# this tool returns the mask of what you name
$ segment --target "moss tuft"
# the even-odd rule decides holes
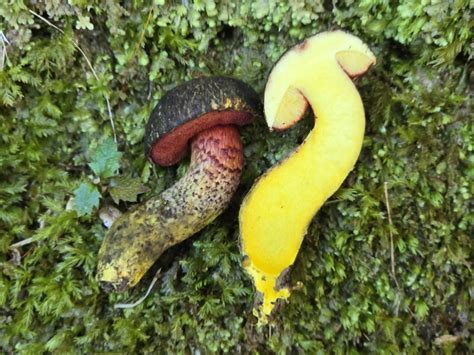
[[[165,349],[171,353],[212,352],[336,352],[341,353],[450,351],[472,353],[472,232],[473,133],[472,128],[472,23],[469,0],[436,2],[394,1],[240,1],[122,2],[51,1],[27,2],[1,1],[0,17],[0,348],[7,353],[155,352]],[[158,263],[163,273],[151,295],[137,308],[114,311],[113,304],[137,299],[144,293],[153,275],[126,294],[103,294],[94,278],[97,253],[105,232],[98,210],[113,205],[114,180],[124,177],[136,179],[150,189],[137,197],[142,200],[171,185],[187,166],[164,169],[151,167],[143,156],[143,135],[145,122],[159,98],[177,83],[203,75],[229,75],[244,80],[261,93],[271,66],[285,50],[310,34],[333,28],[346,29],[361,37],[376,53],[379,64],[358,83],[366,107],[368,124],[362,155],[345,184],[315,217],[291,275],[292,284],[302,283],[268,328],[257,329],[251,312],[253,295],[250,281],[242,269],[237,242],[237,213],[239,204],[255,178],[298,145],[311,127],[309,116],[289,132],[268,134],[262,121],[242,129],[246,160],[242,183],[229,209],[196,237],[167,252]],[[98,145],[114,136],[108,102],[113,116],[117,141],[117,166],[103,166],[108,173],[99,177],[91,168]],[[98,208],[96,198],[78,214],[73,194],[83,183],[101,194]],[[394,240],[395,269],[399,289],[391,275],[390,232]],[[390,198],[392,225],[388,222],[384,185]],[[122,200],[117,206],[123,211],[134,204]],[[42,16],[64,32],[59,32],[30,11]],[[94,75],[84,56],[91,60]]]

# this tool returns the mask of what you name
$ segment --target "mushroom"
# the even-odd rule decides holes
[[[363,142],[365,122],[363,103],[357,90],[351,79],[364,74],[377,61],[371,51],[359,38],[341,31],[322,33],[307,39],[284,54],[273,68],[266,85],[264,97],[264,107],[266,120],[270,129],[282,130],[290,127],[302,117],[309,103],[315,113],[317,124],[304,141],[292,154],[265,173],[252,188],[242,204],[239,218],[244,268],[251,276],[262,301],[255,311],[261,323],[265,323],[278,299],[287,299],[291,289],[284,284],[285,276],[295,260],[311,220],[322,205],[341,185],[357,161]]]
[[[186,174],[173,185],[158,195],[137,206],[117,219],[106,235],[99,252],[97,278],[105,289],[122,291],[137,284],[144,274],[166,249],[184,240],[199,231],[214,220],[227,206],[238,186],[243,165],[243,149],[237,126],[248,124],[257,116],[261,115],[262,107],[258,96],[253,89],[241,81],[226,77],[206,77],[192,80],[176,87],[163,96],[152,113],[145,130],[145,153],[155,163],[165,166],[173,165],[185,156],[189,145],[191,149],[190,163]]]

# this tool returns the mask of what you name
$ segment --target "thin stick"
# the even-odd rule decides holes
[[[84,51],[82,49],[77,42],[73,40],[68,38],[72,42],[76,49],[80,51],[83,56],[95,79],[99,82],[99,78],[93,67],[91,62]],[[109,119],[110,121],[115,143],[117,140],[114,121],[110,103],[108,96],[104,95],[106,101],[108,112]],[[29,12],[33,15],[37,17],[41,20],[61,33],[64,34],[64,31],[60,28],[52,23],[44,17],[29,9]]]
[[[133,303],[119,303],[114,305],[114,309],[124,309],[133,308],[139,305],[140,304],[147,298],[156,282],[158,280],[161,269],[158,269],[152,281],[149,286],[147,291],[144,296],[140,298],[140,299]]]
[[[152,13],[155,7],[155,5],[153,5],[150,9],[148,14],[147,19],[140,35],[140,37],[138,41],[135,46],[131,59],[135,56],[138,50],[140,45],[143,41],[145,35],[146,29],[152,17]]]
[[[391,273],[397,287],[397,289],[400,289],[399,286],[396,275],[395,266],[395,261],[394,246],[392,228],[393,222],[392,224],[391,210],[389,200],[388,187],[388,183],[384,181],[384,190],[385,200],[388,217],[389,225],[390,247],[391,269]]]
[[[11,249],[13,249],[18,248],[25,245],[32,243],[34,241],[33,237],[30,237],[23,240],[13,244],[8,247]]]
[[[8,45],[10,45],[10,43],[7,38],[4,34],[3,31],[0,31],[0,35],[3,42],[4,42]]]
[[[3,31],[0,31],[1,52],[0,63],[0,70],[3,70],[4,66],[8,59],[7,46],[11,44],[10,43],[7,38],[4,34]]]

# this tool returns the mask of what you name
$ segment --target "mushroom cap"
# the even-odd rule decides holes
[[[262,116],[262,105],[259,97],[253,89],[242,81],[232,78],[215,76],[194,79],[177,86],[168,92],[161,98],[150,117],[145,130],[145,153],[154,163],[164,166],[169,166],[175,164],[186,154],[189,140],[198,133],[217,125],[236,125],[241,126],[251,123],[255,116]]]

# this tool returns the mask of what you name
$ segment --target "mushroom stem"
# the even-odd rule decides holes
[[[191,160],[187,173],[171,187],[120,217],[106,235],[99,253],[99,261],[97,277],[105,289],[122,291],[135,285],[166,249],[180,242],[194,234],[211,222],[225,209],[238,186],[243,164],[243,149],[238,129],[234,125],[214,126],[196,135],[191,142]],[[145,233],[147,238],[136,238],[140,233]],[[123,249],[123,245],[128,245],[127,251]]]

